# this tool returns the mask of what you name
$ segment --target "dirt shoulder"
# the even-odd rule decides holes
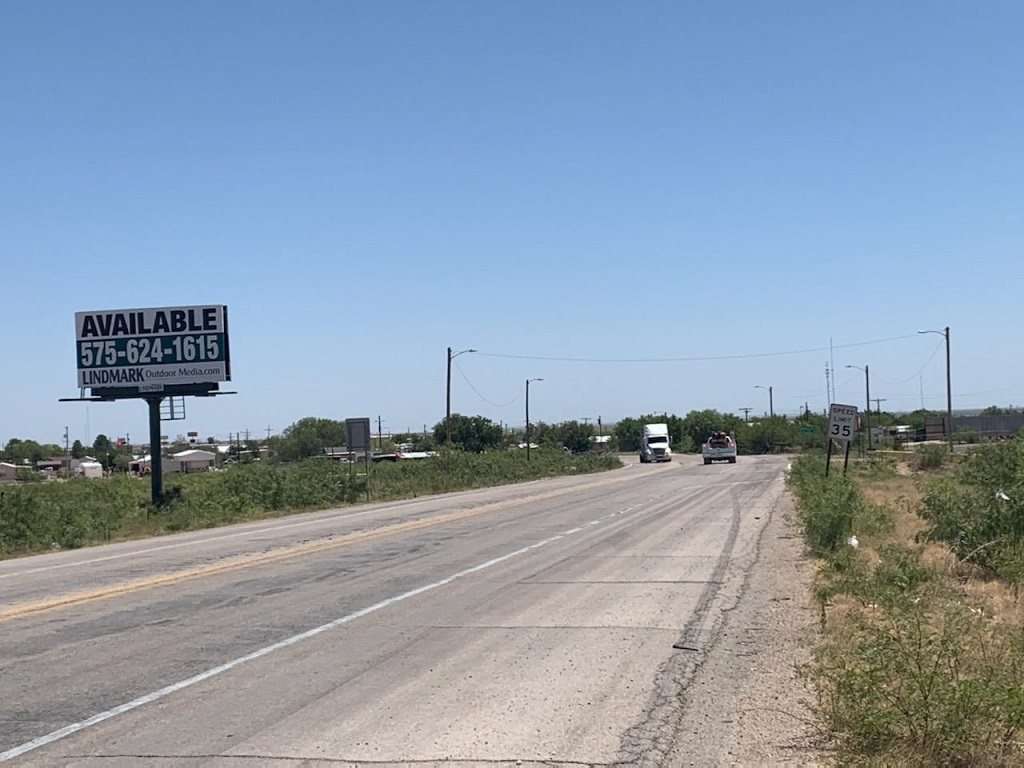
[[[813,643],[818,639],[819,617],[812,601],[813,560],[805,554],[790,495],[785,494],[780,501],[765,532],[762,557],[769,579],[759,587],[754,586],[746,607],[741,603],[735,626],[744,628],[730,638],[736,654],[751,664],[748,682],[739,702],[732,765],[753,766],[778,765],[829,765],[828,755],[817,746],[820,728],[812,709],[815,694],[809,683],[797,676],[796,667],[809,661]],[[730,660],[722,656],[715,666],[726,666]]]
[[[770,516],[759,538],[754,561],[747,571],[738,600],[721,608],[723,621],[713,644],[685,686],[683,728],[677,735],[669,759],[661,765],[682,766],[830,766],[828,753],[819,746],[820,729],[812,710],[815,690],[797,674],[797,667],[810,660],[812,649],[819,636],[819,617],[812,600],[811,584],[815,566],[813,559],[806,557],[790,494],[783,493],[771,509]]]

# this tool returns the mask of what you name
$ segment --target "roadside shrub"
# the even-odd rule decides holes
[[[811,551],[818,556],[829,557],[847,542],[850,536],[880,533],[892,524],[887,510],[866,502],[853,480],[834,466],[827,479],[824,475],[825,468],[824,457],[805,455],[795,458],[791,464],[789,485],[797,500],[797,508],[805,540]]]
[[[931,538],[945,542],[956,555],[969,562],[990,569],[1005,579],[1019,585],[1024,577],[1024,445],[1016,440],[982,446],[962,461],[954,478],[937,478],[927,485],[922,502],[921,516],[930,524],[927,533]]]
[[[809,546],[823,556],[814,587],[821,611],[822,640],[815,649],[812,662],[799,670],[818,688],[818,713],[834,738],[838,765],[1004,766],[1024,764],[1021,746],[1024,718],[1024,628],[1018,620],[1002,622],[964,601],[962,588],[925,559],[923,544],[873,542],[873,546],[843,546],[837,543],[845,519],[854,533],[891,530],[881,513],[842,480],[825,479],[820,458],[793,461],[789,480]],[[1017,501],[1024,499],[1024,445],[1012,450],[1001,446],[999,454],[970,456],[956,466],[956,476],[934,478],[927,484],[922,509],[932,538],[941,538],[974,562],[984,562],[1006,577],[1024,578],[1024,526]],[[857,473],[869,480],[874,470]]]
[[[954,434],[954,438],[958,442],[972,445],[977,444],[982,442],[982,435],[980,431],[974,428],[964,427],[956,430]]]
[[[869,455],[866,459],[856,462],[852,468],[858,478],[862,478],[872,480],[882,480],[891,478],[897,476],[896,463],[892,457],[877,454]]]
[[[54,548],[73,548],[108,540],[136,522],[140,512],[139,503],[144,497],[136,480],[125,476],[99,480],[75,479],[64,482],[50,482],[5,488],[0,493],[0,554],[22,553]]]
[[[915,452],[915,466],[920,470],[938,469],[944,465],[948,457],[948,449],[946,446],[934,444],[927,444],[918,447]]]
[[[1009,765],[1020,759],[1019,748],[1013,743],[1024,724],[1024,700],[1019,683],[1024,657],[1019,627],[1005,627],[956,602],[936,611],[913,601],[899,604],[871,606],[854,612],[816,651],[813,663],[803,670],[818,682],[820,714],[836,736],[842,763],[869,761],[876,764],[949,765]]]
[[[286,513],[355,503],[364,500],[384,500],[496,485],[558,475],[591,473],[622,466],[616,455],[590,454],[570,455],[561,450],[545,449],[531,452],[530,462],[523,453],[499,451],[476,454],[450,450],[430,459],[371,465],[368,477],[364,465],[346,465],[323,459],[309,459],[292,465],[274,465],[263,461],[241,464],[224,471],[165,476],[165,500],[158,506],[151,505],[149,483],[126,475],[103,478],[17,485],[0,489],[0,557],[88,545],[123,538],[210,527]]]

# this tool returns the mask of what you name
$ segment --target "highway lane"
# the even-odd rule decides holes
[[[428,765],[439,761],[657,765],[685,723],[679,696],[699,657],[710,647],[756,566],[759,541],[782,490],[783,459],[743,457],[737,465],[702,466],[693,456],[678,462],[395,503],[342,509],[221,529],[0,563],[0,755],[19,765],[293,765],[316,760]]]

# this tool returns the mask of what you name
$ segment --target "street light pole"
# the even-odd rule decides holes
[[[942,331],[934,330],[919,330],[918,334],[929,333],[935,333],[945,336],[946,365],[947,403],[947,436],[949,449],[951,453],[954,451],[953,438],[953,426],[952,405],[951,382],[950,349],[950,329],[947,325]]]
[[[465,353],[476,352],[476,349],[468,349],[453,353],[452,348],[448,346],[447,351],[447,365],[446,394],[445,441],[447,445],[450,445],[451,439],[450,427],[451,407],[451,372],[452,360],[456,357]]]
[[[525,383],[525,427],[527,458],[528,462],[530,459],[530,427],[529,404],[529,397],[530,383],[536,381],[543,381],[543,378],[535,378],[531,379],[527,379]]]
[[[863,368],[853,365],[848,365],[845,367],[861,370],[865,373],[866,398],[865,425],[867,433],[867,450],[872,451],[870,423],[870,415],[871,411],[870,406],[871,402],[869,380],[869,366],[865,365]]]
[[[769,413],[770,417],[774,418],[773,401],[773,387],[771,386],[755,385],[755,388],[767,389],[769,393]]]

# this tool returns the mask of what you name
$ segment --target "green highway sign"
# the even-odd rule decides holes
[[[805,426],[800,428],[800,432],[803,433],[812,433],[816,432],[816,428],[809,426]]]

